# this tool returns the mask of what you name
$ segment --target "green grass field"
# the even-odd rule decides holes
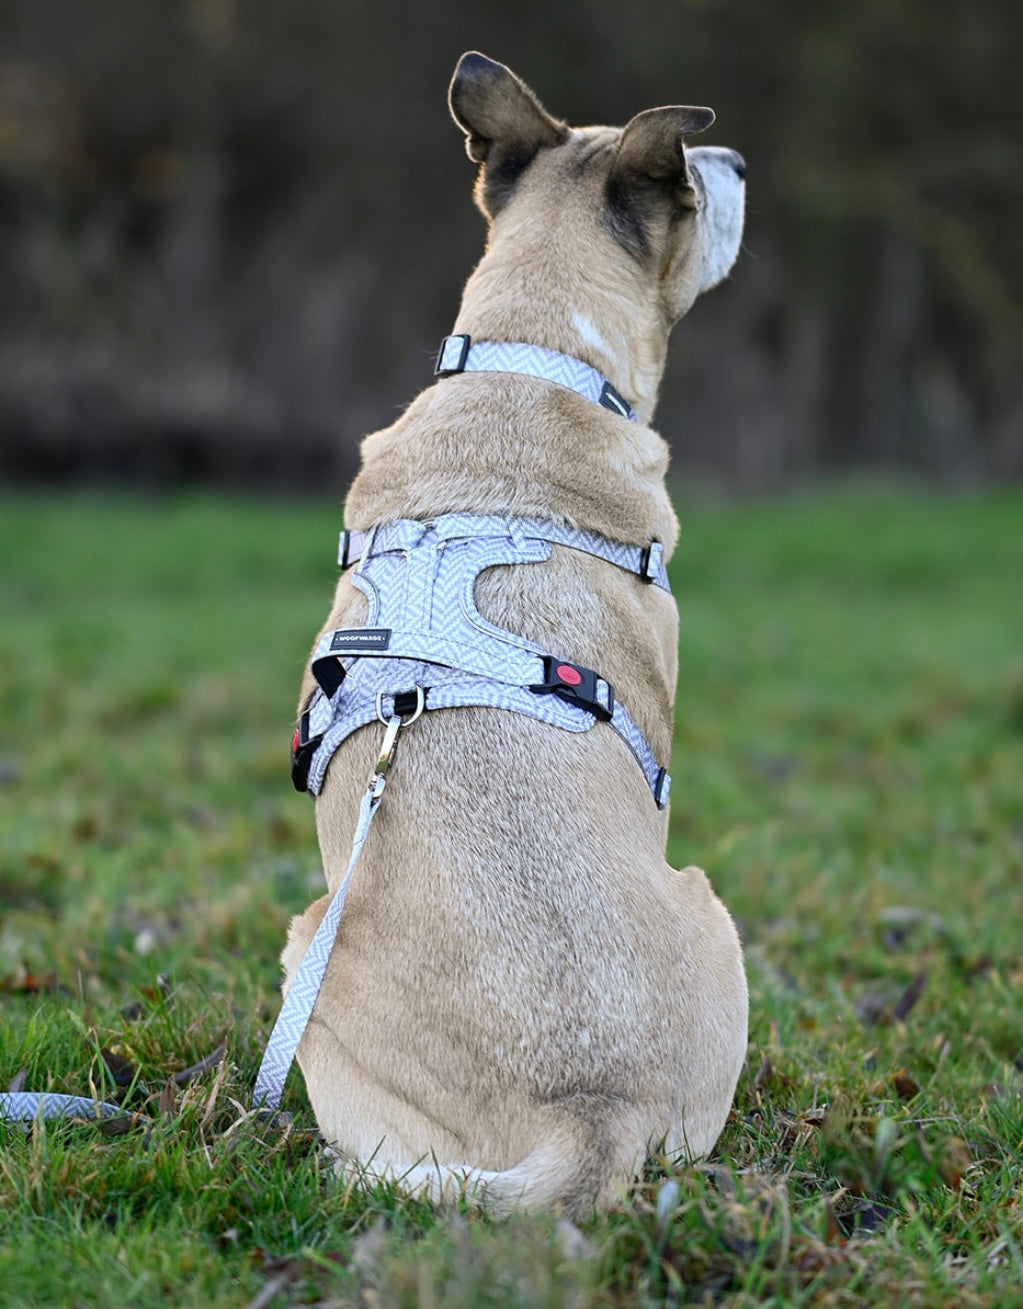
[[[331,594],[337,508],[200,499],[5,497],[0,509],[0,1085],[120,1098],[127,1114],[109,1125],[0,1126],[0,1304],[14,1306],[602,1306],[642,1304],[987,1306],[1023,1304],[1023,930],[1023,494],[952,498],[864,487],[761,506],[691,507],[672,569],[682,619],[670,858],[702,864],[741,923],[751,984],[751,1045],[733,1116],[711,1161],[688,1168],[657,1160],[617,1211],[575,1226],[542,1216],[498,1222],[402,1200],[389,1189],[348,1193],[326,1174],[299,1074],[289,1080],[290,1131],[245,1117],[259,1056],[277,1007],[278,957],[288,919],[322,889],[310,801],[291,791],[286,758],[301,665]],[[226,1057],[188,1073],[225,1043]]]

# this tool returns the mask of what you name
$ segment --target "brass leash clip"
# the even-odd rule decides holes
[[[416,686],[417,703],[412,713],[405,720],[398,713],[392,713],[390,717],[385,717],[383,711],[383,691],[377,695],[377,717],[385,726],[385,731],[381,746],[379,757],[371,775],[369,783],[369,791],[374,804],[380,801],[386,782],[387,774],[393,762],[396,753],[398,738],[401,729],[408,726],[422,715],[425,704],[425,695],[422,686]]]

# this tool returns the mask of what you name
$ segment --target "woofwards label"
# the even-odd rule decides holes
[[[377,628],[339,629],[332,634],[330,649],[332,653],[368,653],[385,651],[388,647],[393,629]]]

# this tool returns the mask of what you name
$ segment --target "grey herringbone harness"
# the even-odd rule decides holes
[[[370,611],[366,626],[329,632],[318,643],[311,664],[318,686],[302,719],[295,742],[293,776],[297,787],[319,793],[332,754],[352,732],[378,718],[408,711],[422,687],[427,711],[460,706],[488,706],[518,712],[570,731],[583,732],[603,720],[624,740],[634,755],[660,808],[666,805],[671,781],[643,735],[604,677],[489,623],[476,608],[474,593],[479,574],[492,566],[535,563],[549,559],[554,544],[584,551],[630,572],[643,582],[669,589],[658,542],[645,547],[623,545],[594,534],[540,520],[467,515],[445,515],[428,522],[402,520],[364,533],[343,531],[339,558],[343,564],[357,562],[351,581],[368,598]]]
[[[599,720],[608,722],[634,753],[659,808],[666,806],[671,780],[606,679],[487,622],[476,608],[474,596],[478,575],[489,567],[546,561],[554,544],[590,553],[670,592],[659,541],[640,547],[612,541],[598,534],[543,520],[452,514],[426,522],[402,520],[364,532],[342,531],[338,561],[342,568],[358,563],[351,580],[369,599],[370,611],[366,627],[329,632],[319,643],[310,666],[318,685],[293,741],[293,779],[297,788],[319,793],[332,754],[351,732],[379,717],[408,711],[415,688],[424,688],[426,709],[476,705],[513,710],[571,731],[586,731]],[[434,372],[443,377],[472,370],[522,373],[566,386],[623,418],[636,419],[632,407],[597,370],[571,356],[519,342],[474,342],[465,334],[443,340]]]

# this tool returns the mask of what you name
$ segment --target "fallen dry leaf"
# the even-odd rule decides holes
[[[18,966],[14,972],[0,979],[0,992],[26,995],[56,991],[58,986],[55,972],[51,970],[41,974],[34,973],[25,964]]]
[[[914,1008],[923,992],[927,979],[927,972],[921,972],[914,977],[908,985],[894,1007],[893,1016],[896,1021],[902,1022]]]
[[[173,1080],[167,1080],[161,1090],[159,1098],[159,1114],[161,1118],[169,1119],[174,1117],[177,1111],[177,1097],[176,1090]]]
[[[178,1085],[183,1085],[195,1078],[215,1067],[223,1060],[226,1053],[226,1042],[221,1042],[216,1048],[197,1062],[173,1075],[172,1081]]]
[[[119,1087],[128,1087],[134,1082],[138,1075],[138,1069],[132,1061],[115,1052],[103,1047],[100,1052],[101,1057],[115,1084]]]
[[[900,1099],[911,1100],[920,1094],[920,1086],[903,1070],[899,1070],[892,1079],[893,1086]]]

